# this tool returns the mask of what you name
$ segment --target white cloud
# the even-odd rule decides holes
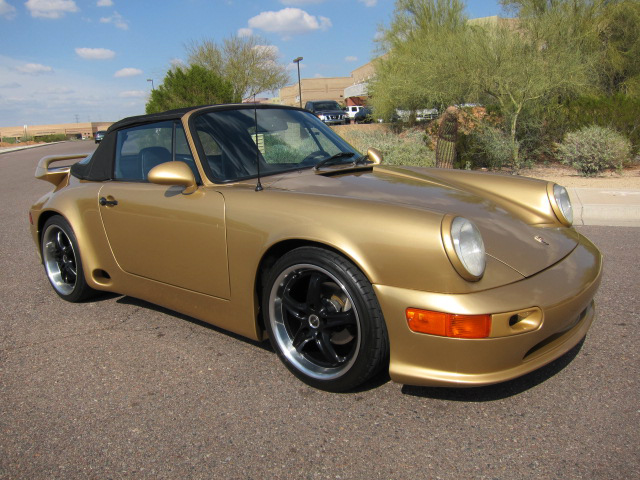
[[[252,35],[253,34],[253,30],[250,28],[240,28],[237,33],[237,36],[240,37],[247,37]]]
[[[0,17],[4,17],[7,19],[11,19],[15,18],[16,14],[16,8],[10,4],[7,3],[6,0],[0,0]]]
[[[128,22],[117,12],[113,12],[115,13],[110,17],[103,17],[99,19],[100,23],[110,24],[111,23],[117,28],[123,30],[128,30],[129,28]]]
[[[323,3],[323,2],[327,0],[280,0],[280,4],[281,3],[287,6],[302,6],[306,5]]]
[[[66,13],[71,13],[76,12],[79,10],[74,0],[28,0],[25,5],[33,17],[37,17],[53,19],[61,18]]]
[[[372,7],[376,6],[377,2],[377,0],[357,0],[362,3],[367,7]]]
[[[354,62],[358,61],[358,57],[354,56],[347,56],[346,58],[345,56],[345,61],[348,62]]]
[[[298,8],[286,8],[279,11],[266,11],[248,20],[249,27],[272,33],[278,33],[287,38],[293,35],[306,33],[318,30],[326,30],[332,26],[330,18],[320,16],[316,17]]]
[[[75,51],[77,55],[84,59],[91,60],[106,60],[111,59],[115,57],[115,52],[111,50],[103,48],[76,48]]]
[[[42,93],[48,94],[63,95],[67,95],[75,93],[75,90],[74,90],[70,88],[61,86],[62,87],[48,87],[42,90]]]
[[[26,64],[15,67],[18,72],[25,74],[33,75],[37,75],[45,73],[50,73],[54,71],[52,67],[34,63],[28,63]]]
[[[98,0],[97,2],[97,6],[100,7],[109,7],[113,6],[113,1],[111,0]]]
[[[257,45],[253,48],[257,51],[261,53],[263,52],[267,54],[271,54],[275,56],[280,56],[280,52],[278,47],[274,45]]]
[[[179,67],[181,68],[186,66],[186,64],[182,59],[178,58],[172,58],[170,61],[170,65],[175,68],[175,67]]]
[[[126,91],[120,92],[119,97],[124,98],[142,98],[146,96],[147,96],[147,92],[140,90],[129,90],[131,91]]]
[[[120,98],[112,93],[120,91],[119,79],[98,74],[84,69],[71,71],[56,67],[53,73],[42,75],[26,75],[18,71],[17,67],[24,65],[23,61],[0,54],[0,117],[4,126],[40,125],[59,123],[73,123],[77,114],[82,121],[114,121],[127,116],[143,114],[145,110],[145,97]]]
[[[135,76],[143,74],[142,70],[135,68],[123,68],[114,73],[114,77],[118,78]]]

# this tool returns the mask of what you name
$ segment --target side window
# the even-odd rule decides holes
[[[173,121],[168,121],[139,126],[119,131],[117,135],[117,140],[114,171],[114,178],[118,180],[137,181],[146,181],[148,173],[154,166],[173,160],[172,155]]]

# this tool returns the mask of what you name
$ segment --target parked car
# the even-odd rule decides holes
[[[345,106],[344,110],[347,114],[351,122],[352,121],[353,121],[355,117],[358,112],[365,108],[364,106],[356,106],[350,105],[352,106]]]
[[[595,246],[572,227],[572,208],[566,189],[551,182],[478,172],[383,165],[381,153],[371,148],[363,156],[311,113],[292,107],[244,104],[188,108],[124,119],[112,125],[94,153],[86,157],[70,155],[43,157],[35,174],[55,187],[30,208],[31,233],[51,286],[62,299],[78,303],[102,290],[137,297],[218,326],[254,340],[269,339],[277,355],[294,375],[312,386],[331,391],[352,390],[384,369],[394,381],[416,385],[447,386],[479,386],[505,381],[532,371],[564,354],[584,338],[595,316],[593,300],[601,279],[602,256]],[[54,165],[75,158],[81,160],[70,167]]]
[[[374,121],[373,116],[372,110],[366,107],[362,107],[355,115],[353,121],[358,124],[361,123],[371,123]]]
[[[335,101],[329,100],[324,100],[320,101],[308,101],[305,105],[305,109],[315,114],[320,120],[329,125],[347,124],[349,122],[347,113],[343,111],[339,104]]]
[[[96,144],[101,142],[103,139],[107,131],[104,131],[100,130],[102,131],[97,131],[94,138]]]
[[[419,109],[414,112],[416,121],[421,122],[430,121],[438,118],[439,113],[437,109]],[[409,120],[412,112],[408,110],[401,110],[397,109],[396,112],[398,119],[405,121]]]

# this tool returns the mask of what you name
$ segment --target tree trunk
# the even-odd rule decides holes
[[[436,167],[452,169],[454,165],[456,157],[456,147],[458,128],[458,109],[453,106],[447,108],[442,118],[438,133],[438,138],[436,148]]]
[[[518,107],[516,111],[513,116],[511,123],[511,138],[512,158],[513,166],[516,173],[520,170],[519,145],[516,139],[517,127],[517,122],[521,107]]]

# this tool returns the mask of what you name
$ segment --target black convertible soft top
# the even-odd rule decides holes
[[[70,171],[73,176],[80,179],[92,181],[106,181],[112,179],[113,167],[113,161],[115,154],[117,131],[122,128],[161,121],[179,119],[188,112],[195,108],[189,107],[159,113],[135,116],[125,118],[111,125],[104,137],[88,162],[80,162],[72,165]]]
[[[191,111],[207,108],[212,110],[233,108],[244,109],[255,108],[259,109],[274,108],[296,109],[298,108],[278,105],[248,104],[225,104],[188,107],[157,113],[134,116],[125,118],[111,125],[101,142],[89,160],[80,162],[72,165],[70,171],[73,176],[80,179],[100,182],[112,179],[113,169],[113,162],[115,155],[117,131],[127,127],[170,120],[178,120]]]

